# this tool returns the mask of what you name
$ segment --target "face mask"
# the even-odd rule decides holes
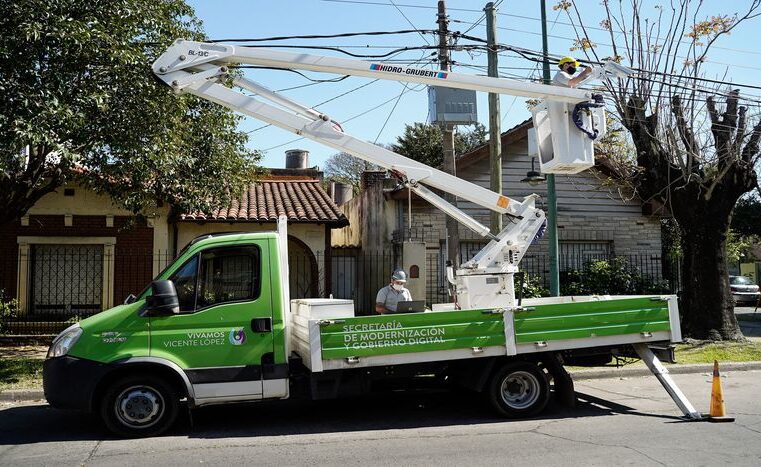
[[[567,69],[566,67],[566,72],[571,75],[575,74],[576,72],[576,68],[574,67],[568,67]]]
[[[399,284],[392,284],[392,288],[397,291],[402,291],[403,289],[403,285]]]

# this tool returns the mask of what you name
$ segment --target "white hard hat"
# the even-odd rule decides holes
[[[406,273],[402,270],[401,269],[394,271],[394,272],[391,277],[393,281],[407,282],[407,278]]]

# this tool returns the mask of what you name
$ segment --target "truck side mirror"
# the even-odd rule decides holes
[[[158,280],[152,282],[151,286],[152,294],[146,299],[147,311],[159,315],[180,314],[179,302],[176,290],[173,282],[168,280]]]

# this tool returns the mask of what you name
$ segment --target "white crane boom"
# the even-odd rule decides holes
[[[570,104],[588,102],[592,97],[590,93],[577,89],[522,82],[508,79],[468,75],[339,58],[177,39],[153,64],[153,71],[159,78],[178,92],[188,92],[264,122],[318,142],[390,170],[410,189],[472,230],[491,239],[484,249],[450,276],[457,287],[457,300],[463,307],[483,307],[512,306],[514,299],[512,274],[517,271],[517,265],[544,223],[544,213],[535,207],[535,194],[519,202],[480,186],[344,133],[340,126],[325,114],[300,104],[257,83],[241,76],[229,76],[229,67],[240,64],[333,73],[529,97]],[[488,228],[426,188],[418,182],[511,217],[505,229],[496,236],[490,234]],[[233,86],[250,91],[259,98],[275,103],[277,107],[240,92],[220,82],[231,77]]]

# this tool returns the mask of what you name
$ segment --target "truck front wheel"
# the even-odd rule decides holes
[[[530,417],[537,414],[543,410],[548,402],[550,393],[548,380],[541,368],[535,364],[524,362],[506,364],[495,372],[489,384],[488,395],[491,403],[501,415],[512,418]]]
[[[113,382],[106,391],[100,407],[100,415],[109,430],[121,436],[133,437],[154,436],[159,434],[170,428],[176,419],[178,412],[179,397],[169,384],[162,379],[151,375],[140,376],[134,375],[121,378]]]

